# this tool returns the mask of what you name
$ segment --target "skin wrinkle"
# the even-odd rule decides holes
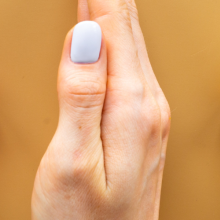
[[[103,53],[97,64],[97,75],[101,77],[108,77],[107,86],[102,104],[94,109],[95,99],[87,99],[92,96],[79,95],[80,100],[70,94],[74,90],[73,94],[77,94],[96,93],[100,88],[81,88],[85,90],[80,93],[80,87],[71,88],[74,84],[70,83],[69,88],[63,88],[66,84],[59,79],[76,74],[74,77],[79,77],[79,70],[90,69],[89,65],[81,66],[72,64],[69,60],[71,34],[68,34],[65,42],[59,75],[58,89],[60,108],[60,119],[57,131],[49,147],[53,152],[53,158],[55,165],[52,169],[62,163],[62,177],[53,179],[55,185],[64,181],[66,186],[64,195],[61,190],[53,192],[51,188],[47,198],[59,198],[60,201],[50,200],[53,206],[60,207],[61,204],[65,206],[65,213],[62,213],[62,209],[55,209],[49,218],[54,220],[59,216],[68,219],[94,219],[99,220],[104,219],[108,220],[112,219],[141,220],[147,219],[156,220],[153,216],[159,215],[158,202],[161,183],[157,185],[159,174],[159,164],[162,136],[162,129],[169,126],[161,123],[166,123],[161,112],[162,106],[154,96],[153,78],[148,71],[144,72],[143,67],[148,65],[146,61],[143,63],[146,52],[140,51],[142,42],[137,45],[134,29],[138,24],[133,25],[134,18],[130,15],[129,8],[124,0],[88,0],[92,20],[96,20],[102,28],[106,41],[107,57],[103,58]],[[84,3],[79,8],[80,14],[79,19],[89,17]],[[88,83],[89,87],[97,79],[90,77]],[[81,109],[75,109],[73,105],[81,105]],[[101,68],[105,69],[104,73],[99,72]],[[119,11],[123,11],[123,15],[118,15]],[[73,71],[68,70],[75,68],[80,68]],[[113,37],[117,31],[117,38]],[[162,143],[166,144],[164,138]],[[107,16],[103,15],[107,11]]]

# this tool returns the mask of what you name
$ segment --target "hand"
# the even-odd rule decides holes
[[[78,21],[90,19],[98,23],[102,30],[102,43],[100,56],[97,62],[84,64],[72,62],[70,57],[73,28],[67,35],[65,42],[59,70],[58,83],[58,91],[60,110],[59,124],[56,132],[41,162],[36,176],[32,199],[32,220],[93,220],[158,220],[161,187],[167,142],[170,126],[170,111],[169,106],[152,70],[148,57],[142,33],[138,20],[137,10],[133,0],[88,0],[88,6],[86,0],[79,0]]]

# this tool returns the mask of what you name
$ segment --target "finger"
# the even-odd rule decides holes
[[[139,22],[138,11],[136,5],[135,0],[125,0],[127,4],[129,10],[131,21],[132,26],[132,30],[136,47],[137,47],[138,52],[138,56],[141,64],[142,69],[145,75],[149,86],[155,98],[157,98],[157,97],[161,91],[159,84],[156,78],[151,65],[149,59],[144,38]]]
[[[99,127],[106,89],[107,73],[107,64],[106,51],[104,39],[101,35],[101,30],[98,24],[94,22],[89,21],[87,22],[82,22],[75,26],[73,30],[67,35],[65,42],[59,70],[58,83],[58,89],[60,109],[60,120],[71,122],[71,126],[75,129],[81,127],[87,128],[88,126],[92,131],[95,128],[99,129]],[[100,56],[96,63],[95,60],[90,60],[93,52],[94,49],[96,58],[100,55]],[[98,40],[99,45],[94,47]],[[102,43],[101,52],[100,49],[101,42]],[[83,59],[87,56],[87,60]],[[96,53],[98,49],[100,52]]]
[[[136,0],[125,0],[127,4],[129,11],[131,19],[132,29],[133,34],[135,43],[136,46],[138,51],[138,55],[142,69],[144,73],[151,91],[159,106],[161,111],[162,128],[163,148],[162,150],[163,158],[166,151],[166,147],[167,143],[170,124],[170,110],[169,105],[163,92],[157,80],[152,68],[148,55],[144,38],[140,25],[139,20],[137,7],[135,1]]]
[[[146,77],[149,86],[151,91],[159,106],[161,111],[162,131],[162,139],[163,141],[162,146],[162,150],[161,154],[163,159],[165,156],[167,143],[170,126],[170,110],[169,105],[163,92],[157,80],[152,68],[148,55],[144,38],[140,25],[139,20],[137,7],[135,1],[136,0],[126,0],[126,1],[129,11],[131,19],[132,29],[135,42],[138,51],[138,55],[141,65],[143,71]]]
[[[169,105],[162,91],[154,73],[149,59],[144,38],[140,25],[139,21],[138,12],[136,5],[135,0],[126,0],[127,5],[130,13],[132,28],[134,38],[136,46],[138,51],[138,55],[141,65],[143,71],[146,77],[147,81],[152,93],[156,100],[160,108],[161,112],[161,120],[162,130],[161,135],[162,137],[161,156],[159,168],[159,175],[156,194],[157,200],[158,201],[160,201],[161,190],[163,173],[165,162],[167,144],[168,140],[168,136],[170,128],[170,110]],[[153,213],[158,213],[159,207],[159,202],[155,207],[155,212]],[[159,218],[155,215],[155,219]]]
[[[124,0],[88,0],[88,5],[90,13],[90,18],[98,22],[102,28],[105,35],[108,48],[108,78],[107,95],[103,113],[102,128],[102,136],[105,158],[105,165],[107,177],[107,185],[113,185],[120,188],[121,184],[129,180],[136,185],[137,177],[142,175],[142,168],[147,154],[149,155],[147,146],[154,146],[152,155],[158,154],[159,133],[157,128],[159,123],[157,119],[157,108],[156,103],[154,104],[152,95],[147,85],[146,80],[141,68],[133,36],[129,12],[126,4]],[[152,142],[151,135],[153,132],[155,138]],[[155,156],[150,161],[154,160],[155,165]],[[143,109],[146,109],[147,111],[143,113]]]
[[[151,90],[155,97],[156,96],[157,96],[156,92],[158,91],[159,85],[155,76],[152,69],[148,56],[146,49],[145,43],[142,31],[139,24],[138,13],[136,5],[134,0],[126,0],[126,1],[130,15],[132,30],[136,47],[137,47],[139,60],[144,73],[145,73],[147,80]],[[89,20],[90,17],[89,12],[87,0],[78,0],[78,21],[87,20]]]
[[[136,47],[138,51],[138,55],[142,69],[144,73],[151,91],[153,95],[160,107],[162,115],[162,120],[165,122],[161,124],[170,124],[166,122],[170,120],[170,116],[169,112],[170,112],[169,106],[160,86],[153,71],[148,55],[144,38],[140,25],[139,20],[137,7],[135,1],[136,0],[126,0],[127,5],[129,10],[131,21],[132,26],[132,30]],[[163,136],[167,136],[167,127],[165,127],[163,132]]]
[[[87,0],[78,0],[78,22],[89,20],[90,20],[90,18],[88,6]]]
[[[91,19],[97,21],[100,25],[106,37],[106,41],[108,49],[108,74],[110,81],[109,85],[113,89],[119,88],[118,87],[115,82],[113,85],[111,82],[111,77],[115,77],[120,78],[124,83],[126,79],[127,80],[133,80],[138,77],[141,78],[142,72],[138,57],[137,56],[137,52],[133,36],[132,31],[129,12],[126,4],[124,0],[104,0],[87,0]]]
[[[76,167],[81,168],[82,166],[76,165],[78,161],[89,164],[89,169],[93,169],[98,164],[104,169],[101,158],[103,154],[102,145],[100,137],[100,126],[102,110],[105,97],[107,76],[107,62],[106,49],[104,37],[101,33],[100,26],[95,22],[88,21],[77,24],[68,34],[65,41],[63,52],[60,64],[58,79],[58,94],[60,110],[59,125],[53,142],[56,147],[56,152],[60,152],[59,157],[59,161],[64,158],[60,164],[66,164],[68,160],[68,167],[72,167],[72,163]]]

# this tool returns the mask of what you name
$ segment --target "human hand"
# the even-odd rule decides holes
[[[88,0],[88,9],[86,0],[79,0],[79,21],[90,19],[98,23],[102,30],[102,43],[100,56],[97,62],[82,64],[72,62],[70,57],[73,28],[67,35],[65,42],[59,70],[58,83],[58,93],[60,109],[60,114],[58,128],[41,162],[36,176],[32,199],[32,220],[48,220],[52,219],[79,220],[103,219],[108,220],[154,220],[158,219],[160,196],[166,149],[170,125],[170,111],[169,106],[152,70],[148,57],[142,33],[140,28],[135,4],[133,0]]]

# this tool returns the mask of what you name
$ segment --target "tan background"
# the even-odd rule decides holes
[[[172,110],[172,127],[169,145],[162,194],[160,220],[220,220],[220,214],[220,27],[220,0],[138,0],[137,4],[139,9],[140,19],[153,68],[168,99]],[[0,220],[30,220],[30,201],[35,172],[42,156],[56,129],[58,114],[58,109],[56,93],[56,82],[57,70],[64,38],[66,33],[76,22],[76,0],[0,0],[0,147]]]

